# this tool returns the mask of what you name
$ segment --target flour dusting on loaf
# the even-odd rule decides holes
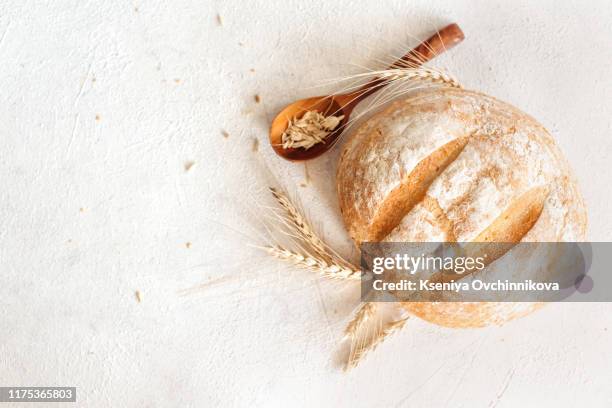
[[[337,184],[340,206],[347,229],[357,244],[366,241],[475,241],[504,240],[532,242],[582,241],[586,234],[586,213],[582,198],[566,161],[546,129],[529,116],[510,105],[484,94],[458,89],[432,89],[418,92],[408,98],[395,102],[360,126],[350,137],[343,149],[337,171]],[[406,307],[419,316],[439,324],[456,327],[477,326],[505,321],[523,315],[536,308],[537,304],[501,303],[407,303]]]

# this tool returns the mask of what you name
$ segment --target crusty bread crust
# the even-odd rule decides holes
[[[341,154],[337,172],[337,184],[340,207],[348,232],[357,244],[366,241],[461,241],[536,242],[583,241],[586,235],[586,212],[583,200],[566,161],[546,129],[529,116],[508,104],[481,93],[457,89],[429,89],[395,102],[357,128],[346,143]],[[527,314],[541,305],[531,303],[403,303],[404,307],[421,318],[441,325],[453,327],[472,327],[500,323]]]

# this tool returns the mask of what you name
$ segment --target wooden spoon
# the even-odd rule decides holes
[[[386,79],[375,78],[352,93],[315,97],[299,100],[287,106],[276,116],[271,125],[269,135],[270,142],[274,150],[279,156],[292,161],[300,161],[312,159],[322,154],[331,148],[349,119],[351,113],[358,103],[375,92],[381,89],[388,83]],[[330,115],[339,116],[344,115],[343,119],[334,132],[326,137],[325,142],[319,143],[308,149],[300,148],[282,148],[282,135],[288,126],[289,120],[300,117],[307,111],[317,111],[326,116]],[[452,23],[443,28],[409,52],[388,68],[392,69],[409,66],[414,67],[419,66],[461,42],[464,38],[464,34],[457,24]]]

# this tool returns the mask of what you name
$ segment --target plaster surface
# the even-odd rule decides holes
[[[610,304],[553,304],[532,315],[499,328],[451,331],[414,319],[347,375],[334,368],[333,358],[345,324],[358,300],[358,289],[350,284],[325,282],[274,261],[246,245],[261,242],[262,225],[257,221],[271,202],[266,189],[266,166],[302,203],[308,215],[332,245],[347,256],[355,256],[339,219],[333,181],[337,150],[308,164],[309,184],[303,167],[278,159],[267,144],[267,128],[276,111],[294,99],[334,90],[333,86],[318,87],[324,80],[362,71],[359,67],[399,53],[447,22],[459,22],[468,39],[433,65],[446,67],[467,87],[480,90],[517,105],[548,127],[573,166],[589,208],[591,241],[612,239],[610,154],[612,150],[611,119],[612,6],[605,1],[450,1],[201,1],[179,0],[121,1],[7,1],[0,3],[0,240],[0,385],[78,386],[78,406],[96,407],[243,406],[449,407],[612,406],[612,316]],[[185,295],[185,289],[206,285]]]

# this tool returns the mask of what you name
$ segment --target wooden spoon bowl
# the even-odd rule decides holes
[[[270,143],[277,154],[284,158],[294,161],[306,160],[314,158],[322,154],[328,150],[330,144],[341,134],[344,127],[348,120],[348,116],[341,107],[334,97],[328,96],[320,96],[299,100],[285,107],[276,117],[271,124],[270,133]],[[326,116],[334,115],[335,116],[345,116],[333,132],[327,136],[324,143],[318,143],[308,149],[301,148],[284,148],[282,145],[282,135],[287,128],[289,120],[296,118],[300,118],[306,111],[316,111]]]
[[[296,101],[286,107],[276,116],[271,125],[269,135],[270,144],[278,155],[288,160],[295,161],[310,160],[328,151],[342,133],[348,122],[350,115],[357,104],[373,93],[383,88],[389,82],[384,79],[375,78],[355,91],[348,94],[343,94],[313,97]],[[316,144],[309,149],[299,148],[283,148],[282,143],[282,135],[288,127],[290,120],[300,117],[308,111],[316,111],[326,116],[345,116],[334,131],[326,137],[324,142]],[[437,32],[401,58],[388,68],[392,69],[409,66],[417,67],[456,45],[464,39],[464,34],[457,24],[450,24]]]

